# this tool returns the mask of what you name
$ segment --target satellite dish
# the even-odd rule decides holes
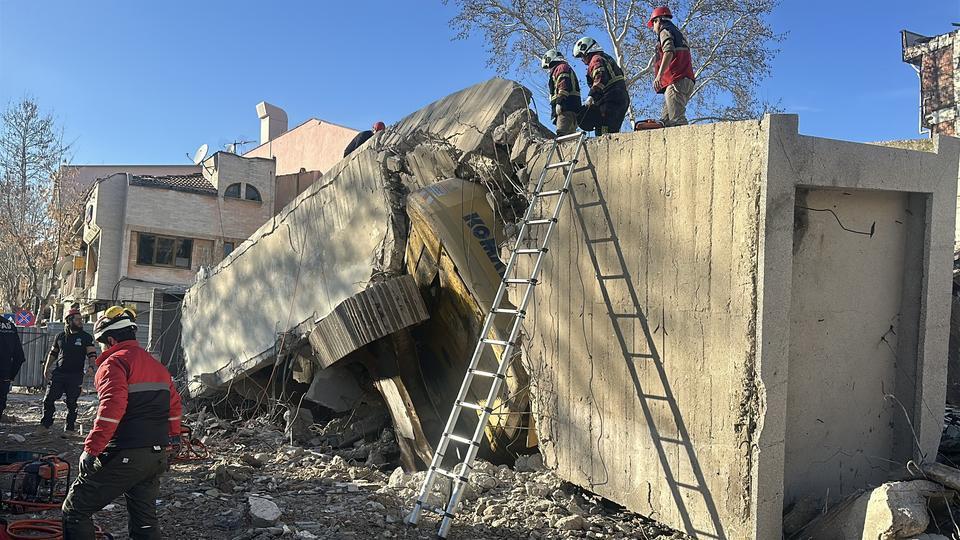
[[[208,144],[202,144],[197,150],[194,155],[192,159],[195,165],[199,165],[203,161],[207,154],[208,150]]]

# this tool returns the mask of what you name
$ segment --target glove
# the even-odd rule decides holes
[[[91,475],[94,471],[95,465],[97,461],[97,457],[88,453],[85,451],[82,452],[79,463],[79,468],[80,474],[85,475]]]
[[[589,107],[593,105],[594,104],[594,100],[592,96],[588,96],[588,97],[584,105],[587,107]]]
[[[179,435],[171,435],[168,439],[168,446],[172,447],[176,447],[180,446],[181,442],[181,436]]]
[[[560,104],[557,104],[555,107],[555,111],[554,113],[556,117],[558,117],[563,113],[562,108]]]

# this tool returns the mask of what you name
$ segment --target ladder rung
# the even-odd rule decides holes
[[[538,283],[538,279],[515,278],[507,278],[503,280],[503,283],[510,284],[526,284],[535,285]]]
[[[456,404],[464,408],[470,409],[478,411],[486,411],[491,413],[493,412],[493,408],[481,406],[481,405],[470,402],[462,402],[458,401]]]
[[[454,514],[447,513],[445,509],[441,508],[431,505],[429,505],[422,501],[418,500],[417,503],[420,505],[421,509],[435,514],[441,516],[453,518]]]
[[[640,318],[640,314],[634,313],[615,313],[610,315],[613,318]]]
[[[479,443],[467,438],[452,433],[450,434],[445,434],[444,436],[453,441],[460,443],[480,447]]]
[[[511,342],[500,340],[486,338],[482,340],[484,344],[493,345],[504,346],[513,345]]]
[[[535,254],[544,253],[548,252],[548,248],[544,247],[545,248],[525,248],[515,249],[514,251],[519,254]]]
[[[627,275],[621,274],[615,274],[613,275],[598,275],[597,277],[600,279],[625,279]]]
[[[499,378],[505,380],[506,376],[505,375],[494,372],[487,371],[474,369],[470,369],[469,372],[475,375],[491,378]],[[466,402],[462,404],[468,408],[473,408],[468,406]]]
[[[593,243],[610,242],[614,241],[614,238],[610,237],[605,237],[607,238],[592,239],[588,239],[587,242],[589,243]]]
[[[666,396],[662,396],[650,394],[642,394],[642,397],[646,399],[656,400],[663,401],[669,401],[669,400]]]
[[[684,441],[679,439],[662,437],[661,436],[660,440],[668,443],[681,445],[685,445],[688,444]]]
[[[679,487],[696,491],[703,491],[704,488],[702,486],[683,483],[678,482],[674,484]]]
[[[577,160],[571,160],[567,161],[563,161],[550,164],[546,165],[544,168],[548,170],[553,169],[570,166],[571,165],[575,165],[577,162]]]
[[[575,132],[570,134],[569,134],[557,137],[556,137],[555,141],[561,142],[581,137],[583,134],[583,132]]]
[[[464,482],[468,481],[468,478],[466,476],[458,475],[451,471],[437,467],[433,467],[432,470],[436,473],[451,479],[454,480],[458,480]]]
[[[599,206],[603,204],[601,201],[593,201],[595,202],[581,203],[576,205],[577,208],[588,208],[590,207]]]
[[[500,308],[496,308],[491,311],[496,314],[506,314],[521,315],[525,315],[525,311],[517,309]]]
[[[568,189],[566,188],[561,188],[561,189],[536,192],[532,196],[536,197],[557,196],[562,194],[567,193]]]
[[[547,218],[543,219],[534,219],[526,221],[526,224],[531,225],[543,225],[553,223],[557,223],[559,219],[553,218]]]

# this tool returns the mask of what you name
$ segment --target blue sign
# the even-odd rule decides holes
[[[17,326],[26,327],[33,326],[35,319],[33,314],[29,310],[23,309],[14,314],[14,322]]]

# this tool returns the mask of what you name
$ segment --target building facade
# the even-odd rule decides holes
[[[960,30],[932,37],[925,36],[904,30],[901,34],[902,38],[903,61],[913,66],[918,72],[920,79],[920,121],[921,129],[926,129],[933,133],[956,136],[960,133],[960,115],[957,110],[960,106],[960,47]]]
[[[155,289],[174,290],[185,288],[194,282],[198,272],[219,262],[273,215],[276,182],[274,159],[247,158],[224,152],[219,152],[204,160],[201,173],[154,176],[125,172],[113,174],[96,181],[87,197],[83,212],[81,249],[74,256],[72,265],[61,265],[61,306],[80,303],[83,313],[93,315],[111,303],[135,304],[141,311],[149,308]]]

